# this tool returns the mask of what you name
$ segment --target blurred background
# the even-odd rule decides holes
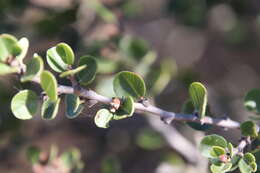
[[[78,57],[88,54],[98,58],[98,72],[97,79],[89,87],[99,93],[110,97],[114,95],[112,87],[113,74],[121,70],[127,70],[136,72],[143,76],[147,84],[149,100],[158,106],[170,111],[181,112],[182,105],[188,98],[188,85],[194,81],[199,81],[205,84],[209,92],[209,105],[211,109],[211,115],[215,117],[223,117],[228,116],[235,120],[240,121],[246,120],[252,115],[246,111],[243,105],[243,98],[246,92],[253,88],[259,88],[260,62],[260,2],[255,0],[125,0],[0,0],[0,33],[7,33],[12,34],[19,38],[26,37],[30,40],[30,46],[26,61],[37,51],[45,60],[46,50],[60,42],[67,42],[73,49]],[[32,120],[22,121],[15,119],[10,110],[10,102],[14,94],[19,90],[26,88],[32,88],[36,91],[41,92],[39,86],[29,83],[21,84],[15,76],[0,77],[0,172],[11,173],[55,173],[70,173],[74,172],[95,173],[177,173],[208,172],[207,161],[201,157],[197,150],[197,144],[204,133],[216,133],[224,135],[236,145],[240,136],[239,131],[219,128],[201,127],[194,125],[177,122],[170,126],[163,124],[157,116],[138,114],[131,118],[113,122],[109,129],[101,129],[96,127],[93,121],[94,111],[86,108],[80,117],[69,121],[64,114],[64,107],[60,106],[60,112],[56,119],[51,121],[44,121],[38,116]],[[41,167],[34,167],[27,158],[28,150],[32,145],[46,154],[58,152],[57,158],[72,147],[81,161],[75,170],[62,169],[59,164],[45,164]],[[70,85],[69,80],[58,80],[61,84]],[[45,166],[55,167],[55,169],[46,171]],[[206,132],[193,130],[191,126],[200,130],[207,129]]]

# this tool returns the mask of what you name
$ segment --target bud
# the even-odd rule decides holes
[[[121,102],[119,98],[112,98],[112,100],[110,104],[110,107],[111,105],[110,111],[114,113],[115,112],[117,111],[115,110],[118,110],[121,104]]]
[[[219,160],[224,163],[226,163],[230,161],[230,158],[226,155],[224,154],[219,156]]]

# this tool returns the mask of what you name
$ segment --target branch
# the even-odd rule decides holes
[[[182,156],[185,157],[183,158],[189,162],[189,163],[198,164],[198,162],[202,159],[200,154],[197,149],[196,146],[189,141],[179,133],[177,129],[173,126],[166,126],[161,123],[156,119],[153,117],[149,116],[148,121],[151,126],[164,137],[169,146],[170,146],[175,150]]]
[[[141,103],[135,103],[135,111],[138,112],[148,113],[159,116],[165,123],[170,124],[174,121],[181,121],[194,122],[201,123],[201,120],[194,114],[186,114],[170,112],[164,110],[159,108],[152,105],[145,105]],[[58,92],[61,94],[71,94],[76,93],[81,97],[91,100],[95,100],[102,103],[107,104],[111,103],[111,98],[106,97],[99,94],[92,90],[82,88],[82,87],[75,89],[73,87],[61,85],[58,85]],[[228,118],[212,118],[207,116],[203,119],[203,123],[226,128],[233,129],[237,129],[240,127],[240,123],[236,121],[234,121]],[[33,81],[37,83],[40,83],[40,79],[36,77]]]
[[[243,153],[243,152],[247,145],[251,143],[250,137],[244,137],[244,139],[243,137],[236,148],[237,149],[236,153],[239,154]]]

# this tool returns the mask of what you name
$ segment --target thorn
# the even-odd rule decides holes
[[[199,118],[199,115],[197,111],[196,111],[193,113],[194,115],[195,116],[198,118]]]
[[[168,125],[171,124],[171,123],[174,119],[174,117],[165,116],[160,118],[164,123]]]
[[[141,97],[139,101],[137,102],[140,103],[145,107],[148,107],[150,104],[148,99],[144,97]]]
[[[167,118],[161,117],[161,119],[160,117],[161,121],[165,122],[164,123],[168,125],[169,124],[166,119]]]

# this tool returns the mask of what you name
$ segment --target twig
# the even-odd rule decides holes
[[[243,137],[236,148],[238,150],[234,153],[238,154],[242,154],[244,150],[244,149],[247,145],[251,143],[250,137],[244,137],[244,139]]]
[[[159,116],[165,123],[169,124],[173,122],[174,121],[179,121],[196,122],[201,123],[201,121],[196,115],[192,114],[186,114],[170,112],[164,110],[159,108],[152,105],[148,105],[144,106],[143,104],[139,103],[135,103],[135,111],[139,112],[148,113]],[[61,94],[72,94],[76,92],[80,96],[84,98],[97,101],[105,104],[109,104],[111,102],[111,98],[106,97],[99,94],[92,90],[88,89],[80,88],[80,90],[76,91],[73,87],[61,85],[58,85],[58,92]],[[232,129],[237,129],[240,127],[240,123],[236,121],[234,121],[228,118],[213,118],[206,116],[203,120],[204,123],[216,126]],[[40,82],[39,78],[35,78],[33,81],[37,83],[41,83]]]

